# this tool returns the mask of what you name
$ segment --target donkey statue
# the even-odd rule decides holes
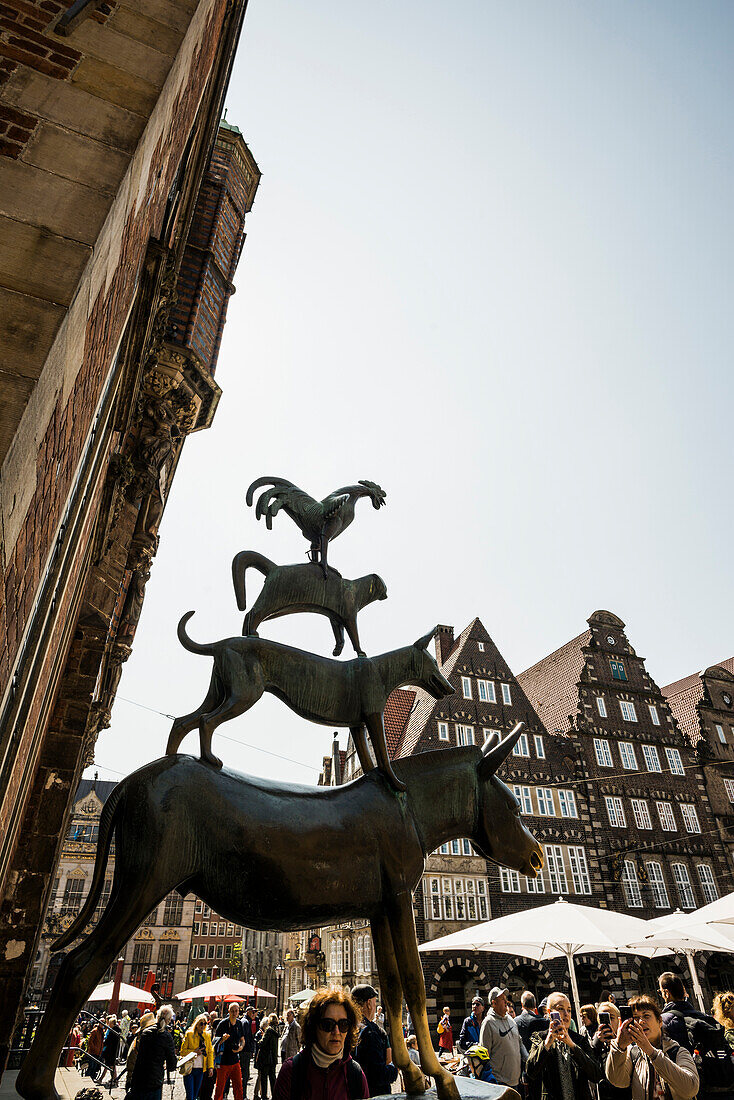
[[[278,783],[213,769],[194,757],[181,755],[157,759],[126,778],[112,791],[101,814],[97,855],[90,892],[76,921],[55,943],[56,951],[69,946],[87,926],[101,895],[113,834],[117,837],[114,876],[109,900],[95,928],[63,960],[45,1013],[15,1085],[24,1100],[57,1100],[53,1077],[62,1047],[76,1016],[100,978],[150,912],[173,888],[183,895],[192,891],[229,921],[260,930],[295,930],[359,918],[370,919],[383,1003],[392,1022],[393,1055],[411,1094],[425,1091],[425,1074],[435,1078],[440,1100],[458,1100],[456,1081],[439,1063],[432,1046],[412,908],[412,894],[422,875],[426,855],[451,838],[467,837],[484,857],[534,878],[544,862],[539,844],[521,821],[516,798],[495,773],[520,736],[521,723],[506,739],[483,752],[476,746],[426,752],[394,762],[406,790],[398,794],[381,771],[376,769],[344,786],[316,788]],[[400,1025],[403,997],[408,1004],[418,1041],[421,1068],[410,1061]]]

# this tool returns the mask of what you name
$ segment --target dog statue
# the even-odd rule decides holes
[[[211,751],[212,734],[219,725],[247,711],[269,690],[303,718],[327,726],[350,727],[362,769],[366,772],[374,767],[366,742],[365,729],[369,735],[377,764],[397,791],[405,789],[393,771],[386,745],[383,715],[388,696],[395,688],[411,683],[438,700],[455,692],[427,650],[435,629],[411,645],[373,658],[361,657],[343,663],[258,637],[234,637],[204,645],[194,642],[186,633],[185,625],[195,612],[187,612],[178,623],[178,638],[188,651],[213,656],[214,666],[207,695],[198,710],[173,720],[165,754],[174,756],[187,733],[199,726],[201,759],[218,768],[223,764]]]
[[[343,579],[337,571],[329,566],[326,578],[316,563],[279,566],[257,551],[242,551],[235,556],[232,563],[233,581],[238,607],[243,612],[246,608],[245,574],[248,568],[255,568],[265,576],[265,583],[254,604],[245,617],[242,631],[243,635],[257,637],[258,625],[267,620],[299,612],[311,612],[325,615],[330,619],[335,639],[334,657],[338,656],[343,652],[345,628],[357,656],[365,656],[360,644],[357,625],[357,614],[370,602],[387,599],[387,589],[383,580],[375,573],[353,580]]]

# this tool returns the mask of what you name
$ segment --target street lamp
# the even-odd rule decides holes
[[[276,978],[276,1010],[279,1015],[282,1011],[281,994],[281,987],[285,968],[280,961],[275,968]]]

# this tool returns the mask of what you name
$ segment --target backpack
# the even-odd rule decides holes
[[[699,1093],[700,1100],[706,1100],[709,1096],[713,1097],[734,1094],[734,1062],[731,1049],[726,1039],[724,1028],[712,1019],[702,1019],[674,1008],[670,1013],[684,1022],[691,1050],[693,1051],[700,1082]]]
[[[308,1054],[307,1050],[300,1050],[292,1059],[292,1068],[290,1100],[303,1100],[303,1093],[308,1067]],[[346,1063],[347,1090],[350,1100],[362,1100],[363,1094],[363,1082],[362,1067],[351,1057]]]

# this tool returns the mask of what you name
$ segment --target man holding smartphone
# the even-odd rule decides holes
[[[571,1007],[568,999],[562,992],[549,995],[547,1008],[550,1026],[546,1035],[538,1033],[534,1036],[526,1070],[529,1082],[541,1081],[541,1100],[591,1100],[590,1084],[600,1082],[604,1075],[601,1063],[594,1057],[587,1038],[575,1032],[571,1034]]]

